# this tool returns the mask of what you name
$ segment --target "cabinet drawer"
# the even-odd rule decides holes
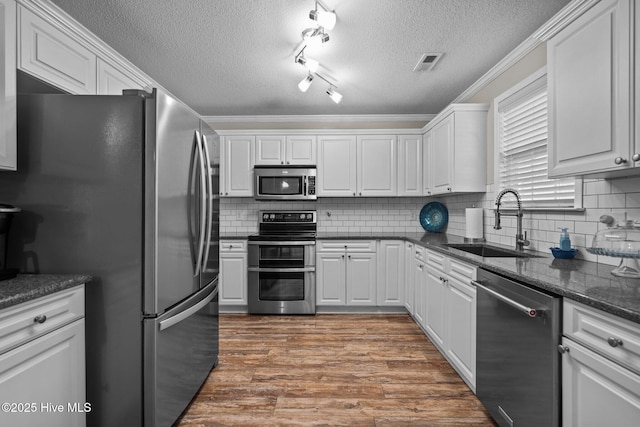
[[[418,245],[414,245],[415,250],[414,252],[415,260],[425,263],[427,258],[426,251],[427,253],[426,249],[421,246]]]
[[[359,240],[349,241],[327,240],[323,241],[321,240],[317,242],[317,250],[324,252],[376,252],[376,240]]]
[[[461,281],[467,284],[472,280],[475,280],[477,277],[477,268],[474,266],[458,260],[451,258],[449,260],[449,275],[456,278]]]
[[[640,325],[576,302],[564,299],[563,334],[620,364],[640,374]]]
[[[60,327],[84,316],[84,284],[71,289],[59,292],[14,306],[0,311],[0,355],[4,352]],[[38,320],[44,320],[41,324]]]
[[[220,240],[220,252],[226,252],[224,253],[235,252],[247,252],[247,240]]]
[[[432,267],[443,272],[447,271],[445,263],[447,262],[447,257],[444,255],[437,252],[429,251],[431,250],[426,250],[426,263]]]

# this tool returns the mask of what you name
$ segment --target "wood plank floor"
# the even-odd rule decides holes
[[[220,318],[220,364],[213,371],[189,407],[175,425],[180,427],[207,426],[437,426],[445,425],[495,426],[487,412],[470,390],[408,315],[318,314],[314,316],[260,316],[240,314],[222,314]]]

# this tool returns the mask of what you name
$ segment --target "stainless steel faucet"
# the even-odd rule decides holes
[[[503,190],[497,195],[495,205],[496,205],[495,216],[495,224],[493,228],[497,230],[502,228],[500,224],[501,215],[508,216],[516,216],[517,220],[516,245],[516,250],[523,251],[525,246],[527,246],[531,243],[527,240],[527,233],[522,231],[522,223],[523,213],[520,196],[518,192],[514,189],[508,188]],[[518,210],[514,213],[500,213],[501,198],[507,193],[512,193],[516,198]]]

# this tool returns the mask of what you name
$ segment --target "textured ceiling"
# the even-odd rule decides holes
[[[329,32],[331,40],[320,48],[305,53],[321,62],[320,73],[334,81],[344,97],[341,104],[335,105],[325,93],[328,85],[316,78],[308,91],[302,94],[296,85],[306,74],[304,69],[294,62],[294,56],[301,43],[301,32],[314,24],[307,17],[315,2],[310,0],[51,0],[149,75],[202,115],[436,114],[562,8],[569,0],[327,0],[323,4],[335,9],[338,19],[336,27]],[[423,52],[444,52],[443,56],[431,72],[412,72]]]

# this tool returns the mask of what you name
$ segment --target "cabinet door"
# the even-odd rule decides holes
[[[423,139],[421,135],[400,135],[398,139],[398,196],[422,196],[423,192]]]
[[[547,42],[549,121],[548,149],[549,157],[549,177],[581,174],[628,168],[633,165],[630,155],[630,142],[633,134],[630,121],[631,71],[630,55],[631,27],[630,0],[602,0]],[[625,159],[620,164],[616,164],[616,158]]]
[[[281,165],[285,164],[285,136],[256,136],[255,143],[255,165]]]
[[[358,196],[397,196],[397,145],[395,136],[357,136],[357,190]]]
[[[221,165],[223,176],[224,192],[224,196],[237,197],[253,197],[253,156],[255,144],[255,137],[249,136],[226,136],[224,140],[222,154],[224,158]]]
[[[285,149],[286,157],[286,164],[297,165],[316,165],[316,136],[287,136]]]
[[[424,328],[426,328],[426,267],[424,263],[418,260],[414,259],[413,266],[414,295],[413,314],[414,319],[418,324]]]
[[[426,324],[425,328],[431,339],[441,349],[445,348],[445,331],[446,296],[447,290],[446,283],[446,279],[443,272],[437,270],[427,264],[426,269],[426,281],[425,285],[426,295]]]
[[[405,269],[404,260],[404,253],[405,249],[403,241],[386,241],[382,240],[378,249],[377,300],[378,306],[402,306],[404,303]]]
[[[16,5],[14,0],[0,0],[0,21],[3,25],[1,29],[0,49],[2,49],[0,55],[2,74],[0,78],[0,104],[3,112],[0,116],[0,170],[17,170],[17,143],[16,124],[17,120],[16,101]]]
[[[128,89],[142,89],[143,85],[138,82],[124,72],[110,64],[99,58],[98,59],[97,67],[98,73],[98,95],[122,95],[122,91]]]
[[[431,163],[432,175],[431,174],[432,184],[432,194],[438,194],[451,192],[453,183],[451,182],[452,172],[452,168],[454,128],[454,115],[451,114],[430,130],[431,138],[431,152],[433,159]]]
[[[44,81],[73,94],[97,94],[97,56],[78,42],[51,24],[25,8],[19,7],[19,37],[19,68],[39,78]]]
[[[226,304],[237,305],[248,305],[247,294],[247,252],[243,253],[220,253],[220,294],[219,303],[222,305]]]
[[[432,160],[433,156],[432,151],[433,144],[432,142],[433,136],[432,132],[427,132],[423,137],[423,195],[428,196],[432,194],[432,185],[433,179]]]
[[[475,389],[476,363],[476,289],[472,285],[464,283],[453,277],[449,276],[446,297],[445,323],[447,327],[445,348],[448,358],[471,387]]]
[[[415,258],[414,253],[414,244],[409,242],[405,242],[405,252],[404,256],[405,264],[405,272],[404,295],[404,306],[411,315],[414,311],[413,307],[414,303],[415,275],[414,271],[416,267],[414,267]]]
[[[317,192],[319,197],[351,197],[356,195],[356,140],[355,136],[323,136],[318,138],[318,163]]]
[[[16,348],[0,356],[0,401],[22,405],[36,405],[26,407],[32,411],[2,412],[3,425],[18,427],[42,426],[61,427],[85,427],[85,412],[92,408],[83,406],[86,402],[85,389],[85,342],[84,319],[81,319]]]
[[[346,269],[347,290],[346,294],[347,300],[347,305],[357,305],[376,306],[376,253],[348,253]]]
[[[346,305],[346,291],[345,254],[344,253],[317,253],[316,258],[316,305]]]
[[[563,337],[562,342],[569,350],[562,355],[562,425],[566,427],[633,426],[637,425],[640,418],[640,376],[625,369],[590,350]]]

